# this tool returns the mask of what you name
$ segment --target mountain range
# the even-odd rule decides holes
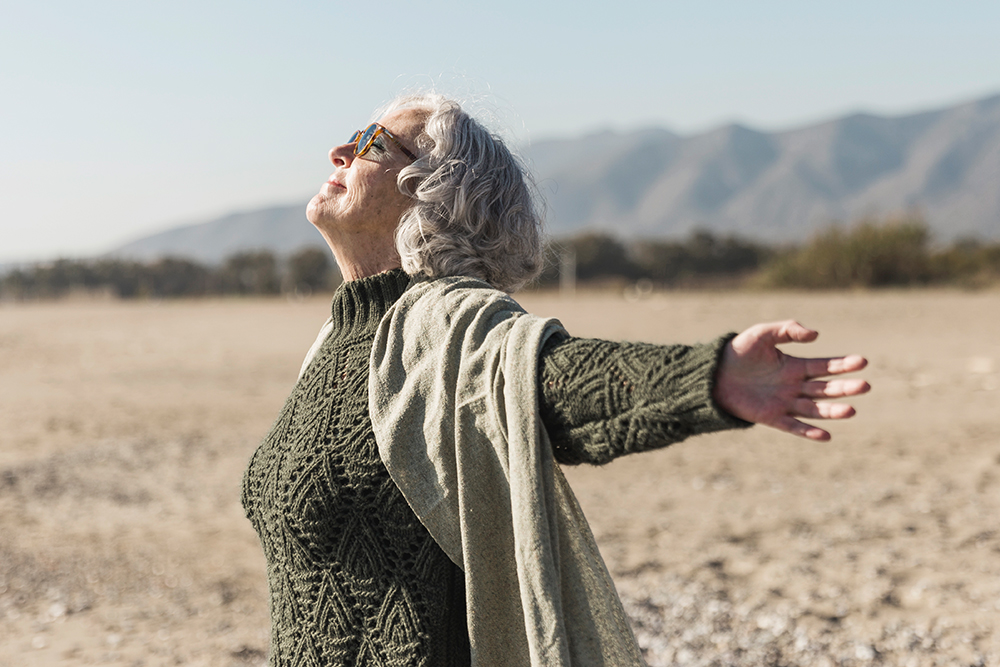
[[[799,242],[832,223],[904,212],[921,213],[937,240],[950,241],[960,238],[1000,239],[1000,94],[978,100],[930,111],[891,117],[860,113],[786,131],[764,132],[735,123],[688,137],[657,128],[626,132],[603,131],[576,138],[540,141],[522,152],[547,203],[547,227],[552,236],[568,235],[586,230],[608,231],[625,238],[646,237],[678,238],[698,229],[768,242]],[[233,252],[262,247],[283,254],[308,244],[323,244],[322,238],[305,219],[305,202],[240,213],[147,236],[114,250],[112,255],[145,259],[172,254],[215,263]]]

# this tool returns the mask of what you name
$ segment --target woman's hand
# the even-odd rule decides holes
[[[777,349],[777,345],[793,342],[803,343],[815,340],[819,333],[806,328],[797,322],[789,321],[754,325],[731,340],[724,350],[717,374],[713,396],[718,405],[731,414],[744,420],[765,425],[809,439],[824,441],[832,437],[826,430],[801,422],[799,418],[822,419],[842,419],[855,415],[854,407],[845,404],[817,402],[817,399],[838,398],[863,394],[871,388],[863,379],[817,380],[823,377],[862,370],[867,364],[867,360],[857,355],[843,357],[806,359],[789,356]]]

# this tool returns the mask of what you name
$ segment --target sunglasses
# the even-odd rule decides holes
[[[418,157],[405,147],[391,132],[381,125],[377,123],[372,123],[365,129],[361,131],[357,131],[353,133],[348,143],[355,143],[354,154],[357,157],[362,157],[368,153],[376,139],[383,134],[395,143],[403,153],[413,161],[417,161]]]

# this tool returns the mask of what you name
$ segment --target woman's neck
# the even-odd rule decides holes
[[[392,237],[375,238],[369,235],[352,235],[345,238],[332,238],[325,232],[323,235],[332,251],[344,281],[352,281],[371,276],[401,267],[401,262]]]

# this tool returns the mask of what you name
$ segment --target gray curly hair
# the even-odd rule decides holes
[[[541,272],[543,255],[541,207],[533,179],[521,161],[511,153],[503,141],[462,110],[458,102],[434,93],[400,96],[381,109],[380,116],[403,108],[412,108],[427,113],[423,131],[416,140],[419,160],[401,170],[397,181],[400,191],[412,198],[413,204],[402,216],[395,232],[395,242],[404,270],[411,275],[424,275],[428,277],[467,276],[479,278],[506,292],[513,292]]]

